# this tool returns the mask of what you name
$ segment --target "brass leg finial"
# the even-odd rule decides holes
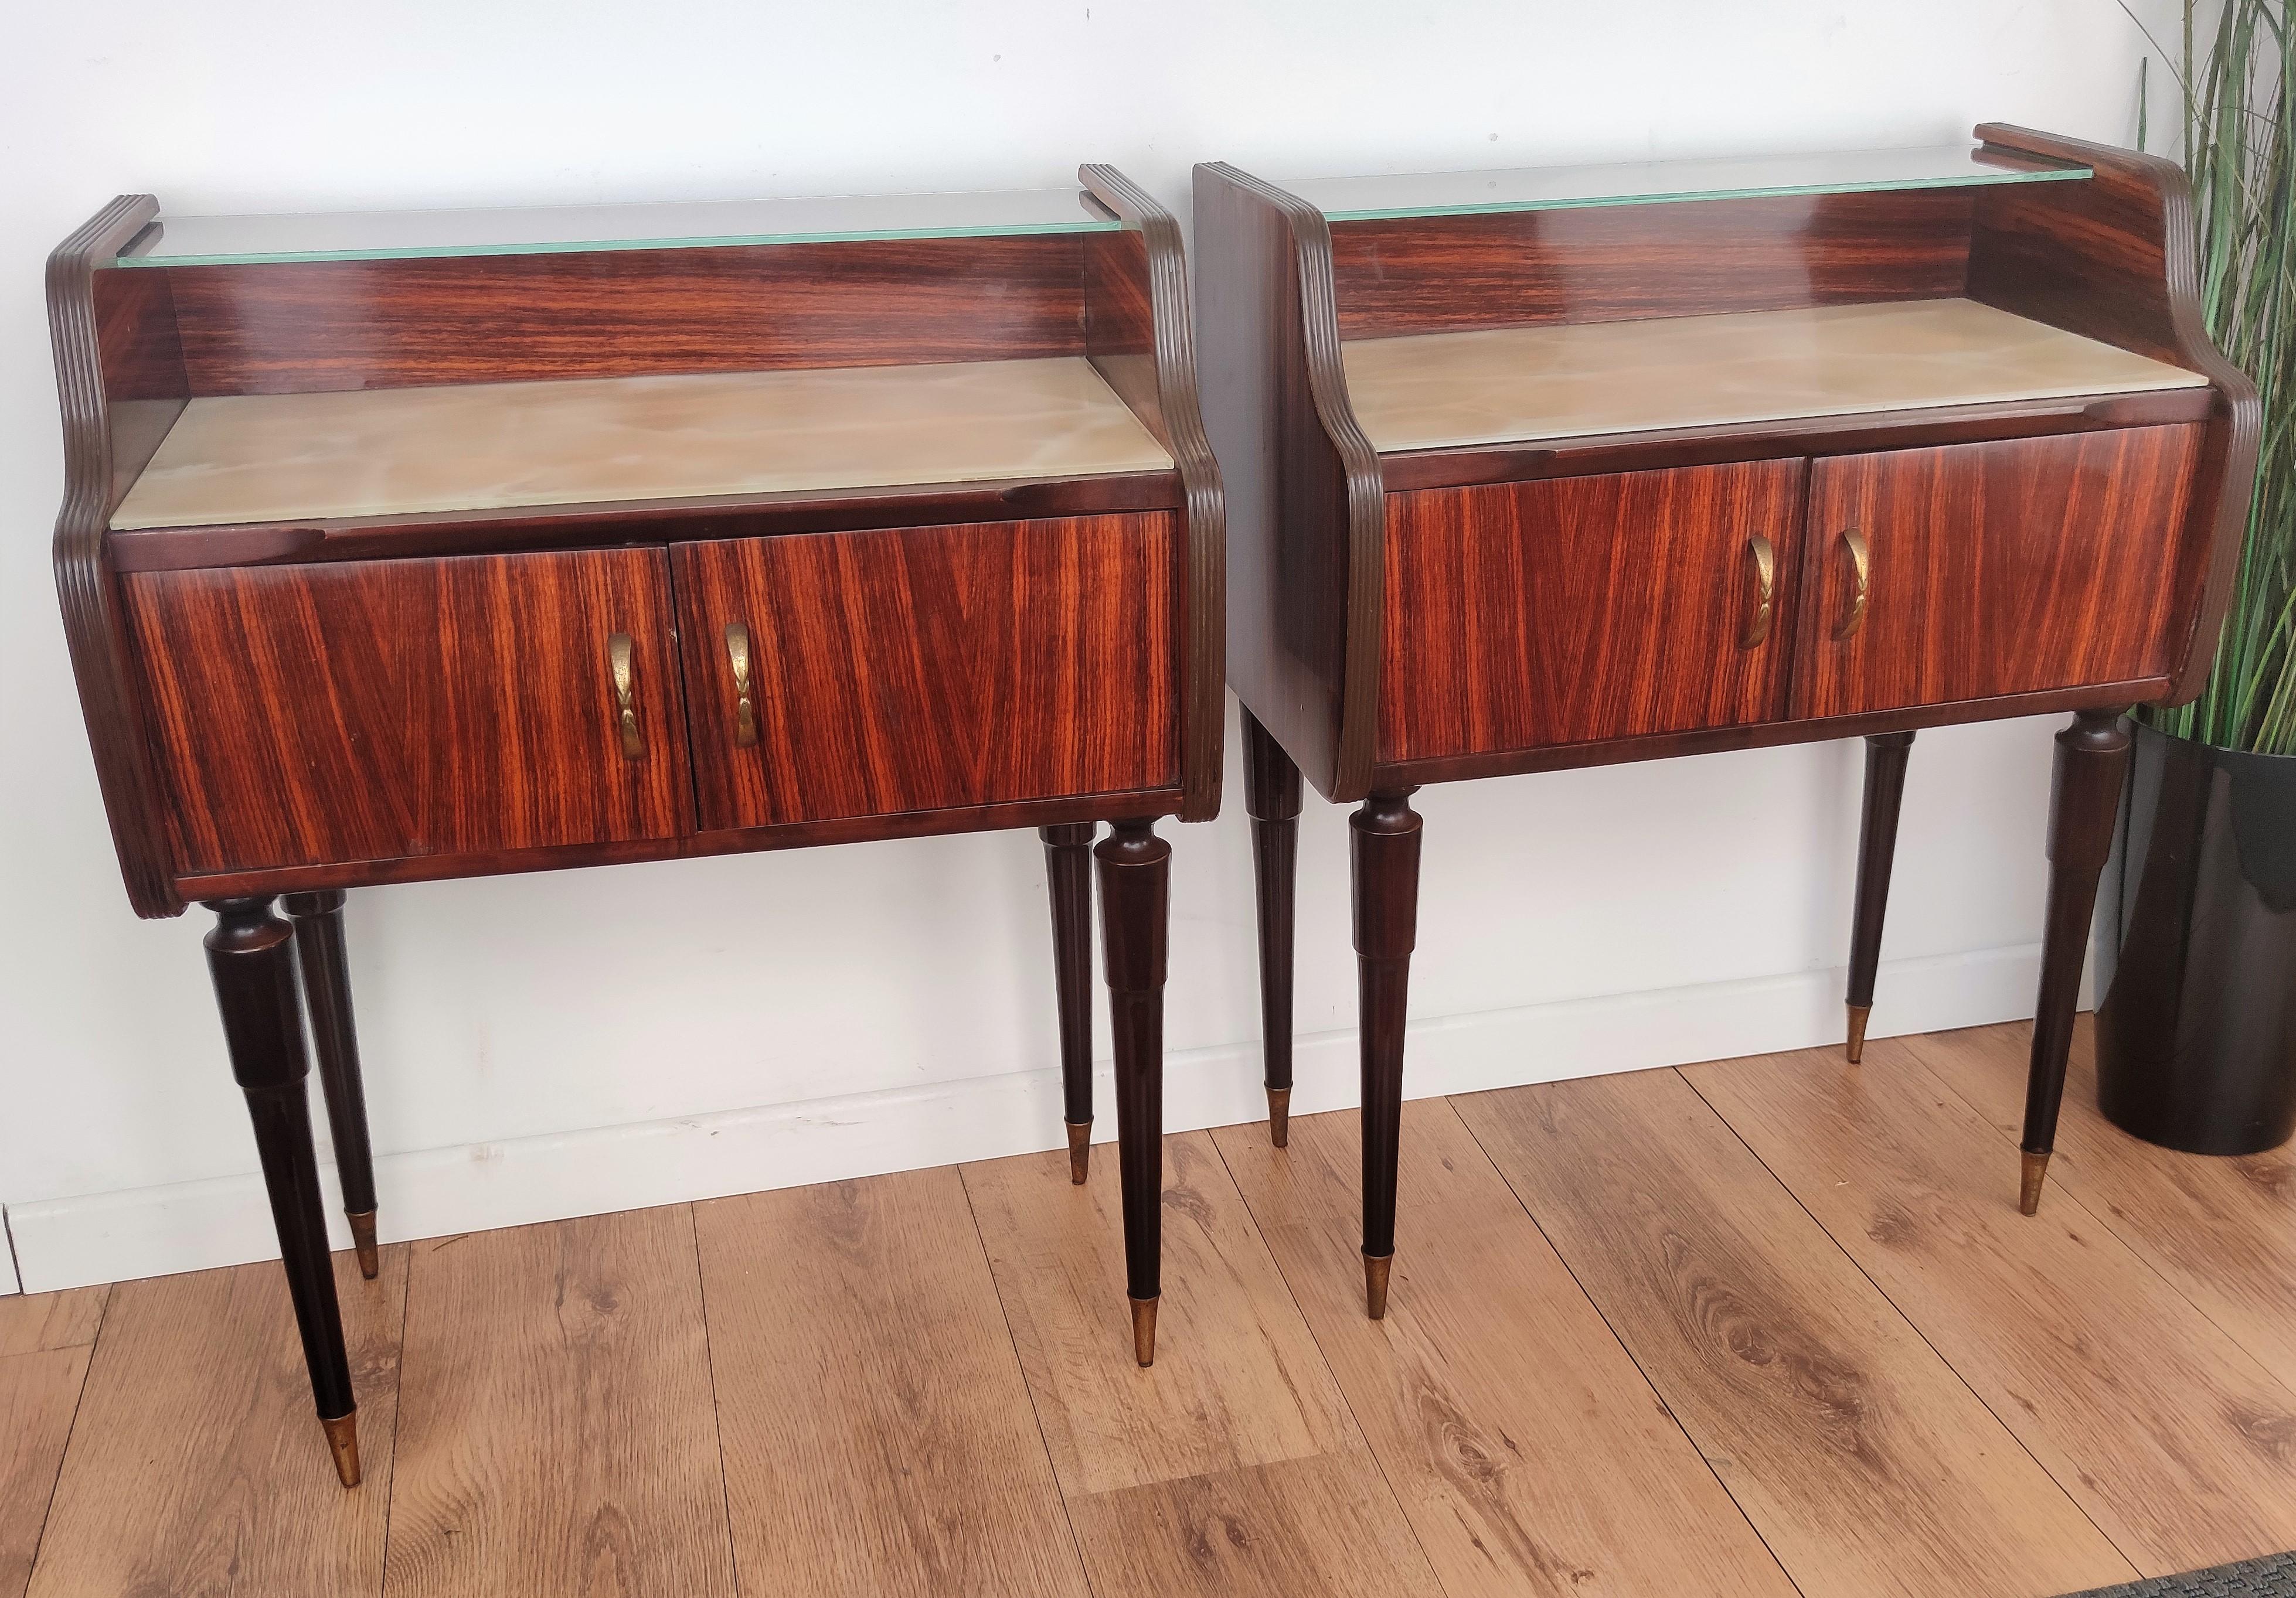
[[[376,1280],[379,1273],[379,1261],[376,1237],[376,1211],[372,1209],[360,1213],[348,1213],[347,1217],[362,1277],[369,1281]]]
[[[1382,1257],[1364,1255],[1368,1317],[1374,1320],[1382,1319],[1386,1312],[1393,1255]]]
[[[362,1477],[357,1434],[357,1415],[355,1410],[340,1417],[321,1419],[341,1485],[347,1488],[357,1487]]]
[[[2021,1151],[2021,1173],[2020,1207],[2022,1215],[2032,1216],[2037,1213],[2050,1155],[2048,1151]]]
[[[1854,1064],[1861,1062],[1871,1006],[1848,1005],[1847,1056],[1849,1062]]]
[[[1082,1122],[1064,1122],[1067,1135],[1072,1184],[1084,1185],[1088,1179],[1090,1136],[1093,1122],[1088,1120]]]
[[[1160,1296],[1145,1299],[1130,1299],[1136,1360],[1139,1367],[1145,1368],[1153,1365],[1158,1312]]]
[[[1292,1089],[1269,1087],[1266,1090],[1268,1107],[1271,1140],[1273,1147],[1280,1149],[1288,1147],[1288,1127],[1289,1110]]]

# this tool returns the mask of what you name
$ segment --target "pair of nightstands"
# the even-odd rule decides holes
[[[2028,1130],[2030,1207],[2052,1135],[2080,951],[2127,749],[2117,713],[2195,689],[2222,610],[2256,442],[2254,396],[2198,329],[2182,180],[2165,162],[1992,127],[1982,146],[1783,161],[1267,184],[1220,165],[1196,173],[1196,324],[1175,221],[1111,168],[1083,168],[1082,191],[566,211],[168,220],[148,198],[116,201],[55,253],[49,287],[70,465],[56,568],[91,742],[132,903],[145,916],[213,908],[208,947],[234,1070],[250,1104],[320,1413],[346,1483],[357,1478],[355,1422],[305,1092],[307,1007],[353,1233],[372,1274],[375,1206],[340,915],[347,889],[422,880],[1033,824],[1047,849],[1071,1169],[1083,1180],[1092,1118],[1089,922],[1095,866],[1114,1034],[1130,1324],[1143,1365],[1155,1340],[1168,846],[1153,823],[1218,813],[1224,679],[1244,701],[1274,1135],[1288,1112],[1292,836],[1306,778],[1352,817],[1364,1059],[1365,1250],[1371,1313],[1384,1309],[1420,830],[1407,796],[1426,782],[1864,733],[1873,752],[1851,979],[1853,1054],[1870,993],[1906,750],[1917,725],[2062,709],[2050,917]]]

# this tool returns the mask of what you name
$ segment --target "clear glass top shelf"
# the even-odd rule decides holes
[[[115,264],[126,267],[527,254],[1115,231],[1121,225],[1079,189],[844,196],[676,203],[231,217],[160,217],[123,250]]]
[[[1278,185],[1338,221],[1896,190],[1907,190],[2088,178],[2091,168],[2047,161],[1967,143],[1943,146],[1773,157],[1282,180]]]

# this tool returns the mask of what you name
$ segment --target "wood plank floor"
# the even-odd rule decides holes
[[[1392,1307],[1382,1323],[1362,1318],[1355,1116],[1301,1118],[1280,1152],[1254,1125],[1167,1139],[1162,1335],[1152,1371],[1131,1364],[1112,1151],[1078,1190],[1057,1152],[388,1248],[379,1282],[337,1263],[359,1396],[365,1486],[334,1487],[275,1265],[0,1301],[0,1594],[471,1594],[1240,1595],[2045,1595],[2296,1546],[2296,1159],[2177,1157],[2125,1137],[2096,1115],[2085,1028],[2041,1216],[2014,1213],[2024,1026],[1874,1043],[1861,1068],[1818,1050],[1415,1102],[1406,1108]]]

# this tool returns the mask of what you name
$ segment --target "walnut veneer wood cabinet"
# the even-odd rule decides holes
[[[2070,710],[2056,757],[2046,929],[2024,1135],[2022,1208],[2035,1209],[2053,1139],[2087,932],[2127,756],[2122,711],[2192,697],[2208,671],[2235,564],[2258,444],[2254,390],[2210,346],[2198,316],[2188,194],[2165,160],[1991,124],[1975,146],[1776,160],[1267,183],[1222,164],[1195,169],[1204,410],[1231,496],[1229,681],[1246,706],[1247,791],[1255,834],[1270,1116],[1280,1145],[1290,1090],[1293,863],[1301,773],[1329,799],[1349,804],[1362,1023],[1365,1266],[1369,1313],[1382,1314],[1391,1264],[1406,981],[1415,934],[1421,783],[1852,735],[1867,737],[1867,786],[1849,984],[1850,1059],[1857,1059],[1870,1004],[1905,766],[1917,727]]]
[[[247,1094],[319,1413],[346,1486],[357,1480],[356,1422],[305,1094],[307,1004],[347,1207],[365,1275],[374,1275],[375,1201],[340,917],[346,889],[403,881],[1034,824],[1047,849],[1071,1173],[1085,1178],[1091,1108],[1090,856],[1096,856],[1115,1044],[1125,1235],[1136,1358],[1152,1359],[1158,1290],[1161,1013],[1169,856],[1156,819],[1208,820],[1219,805],[1224,627],[1221,491],[1198,412],[1180,240],[1174,219],[1112,168],[1084,167],[1079,191],[488,213],[168,219],[148,196],[116,200],[55,251],[47,280],[69,463],[54,557],[70,646],[113,835],[134,909],[147,917],[213,909],[207,945],[235,1076]]]

